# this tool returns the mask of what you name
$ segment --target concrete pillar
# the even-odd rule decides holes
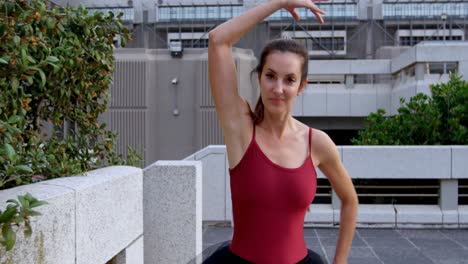
[[[417,81],[424,80],[425,70],[425,63],[417,63],[415,66],[415,77]]]
[[[159,161],[144,169],[143,185],[144,193],[143,205],[144,209],[144,258],[146,263],[187,263],[193,260],[202,253],[202,163],[198,161]]]
[[[439,200],[439,205],[442,211],[443,210],[457,210],[458,208],[458,179],[442,179],[441,181],[440,179]]]
[[[351,89],[354,88],[354,75],[345,75],[345,84],[347,89]]]
[[[424,81],[425,72],[426,64],[424,63],[416,63],[415,68],[416,91],[416,93],[423,93],[429,96],[433,96],[432,95],[429,85],[427,85]]]
[[[468,60],[463,60],[465,61],[459,61],[458,67],[458,71],[459,75],[462,75],[464,80],[468,81]]]

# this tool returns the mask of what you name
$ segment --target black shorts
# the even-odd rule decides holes
[[[238,256],[233,253],[229,248],[231,241],[227,241],[217,245],[214,249],[210,247],[212,253],[209,253],[210,250],[204,251],[205,255],[204,259],[203,264],[251,264],[253,263]],[[305,258],[300,261],[296,264],[323,264],[325,263],[322,259],[320,255],[313,251],[308,248],[308,255],[304,257]]]

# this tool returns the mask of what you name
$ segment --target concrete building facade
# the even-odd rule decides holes
[[[286,36],[297,40],[309,49],[309,83],[306,90],[297,100],[293,110],[293,116],[310,126],[326,131],[339,146],[349,144],[349,139],[357,134],[357,130],[363,128],[366,116],[380,108],[385,109],[388,115],[396,115],[401,97],[408,99],[420,92],[430,94],[430,84],[448,81],[448,72],[456,72],[468,79],[468,20],[468,1],[459,1],[332,0],[316,4],[327,11],[324,24],[320,25],[310,11],[298,10],[301,20],[296,23],[285,9],[276,12],[254,28],[234,46],[238,48],[235,60],[239,70],[238,77],[242,85],[241,92],[254,105],[259,94],[255,82],[251,81],[248,74],[253,68],[262,48],[268,40]],[[218,126],[209,91],[206,68],[206,50],[208,43],[208,32],[221,23],[265,1],[246,0],[190,1],[183,0],[133,1],[65,1],[54,1],[60,5],[77,5],[82,3],[93,11],[123,11],[126,25],[133,31],[134,40],[126,48],[116,51],[117,66],[112,90],[114,104],[104,119],[121,133],[121,145],[141,145],[146,147],[145,157],[148,165],[157,159],[180,159],[210,144],[223,144],[222,134]],[[141,110],[141,123],[132,125],[137,130],[133,131],[117,114],[110,118],[112,111],[131,116]],[[140,97],[141,105],[118,105],[125,99],[142,91],[146,91]],[[132,72],[140,77],[132,81],[122,81]],[[191,109],[193,116],[184,117],[183,108]],[[171,56],[171,50],[181,49],[179,56]],[[158,148],[161,152],[149,154],[149,148]],[[128,117],[133,123],[140,118]],[[164,56],[164,60],[158,61],[159,56]],[[173,85],[174,78],[180,81]],[[149,131],[145,126],[154,126]],[[181,124],[172,127],[173,122]]]

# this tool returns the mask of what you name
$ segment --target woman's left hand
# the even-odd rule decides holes
[[[296,21],[297,21],[301,18],[295,10],[295,8],[306,8],[310,10],[316,17],[320,24],[323,24],[324,20],[323,21],[322,15],[326,13],[325,12],[317,7],[314,3],[315,2],[324,2],[329,0],[282,0],[284,5],[284,8],[289,11]]]

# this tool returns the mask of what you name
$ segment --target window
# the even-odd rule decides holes
[[[226,20],[239,15],[242,11],[244,7],[237,5],[216,5],[212,6],[177,6],[169,7],[165,6],[159,8],[159,20],[191,20],[195,19],[199,20],[222,19]]]
[[[404,3],[383,3],[383,13],[384,17],[427,17],[440,18],[442,13],[446,13],[448,16],[465,17],[468,15],[468,2],[451,2],[437,3],[439,2],[413,3],[408,2]]]
[[[219,17],[218,12],[218,7],[216,6],[208,6],[206,7],[207,11],[207,16],[205,16],[209,19],[214,19]]]
[[[458,70],[458,64],[455,62],[432,62],[427,64],[429,64],[429,73],[432,74],[447,74],[450,72],[457,72]]]

